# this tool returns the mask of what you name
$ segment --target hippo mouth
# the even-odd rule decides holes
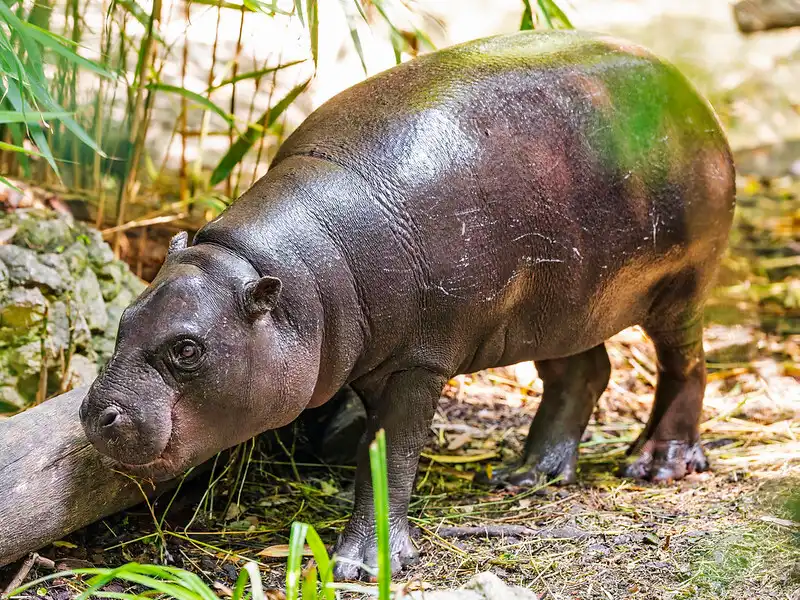
[[[159,482],[175,478],[188,468],[188,465],[183,466],[186,461],[176,460],[172,446],[174,436],[171,436],[168,444],[160,456],[153,460],[142,464],[131,464],[115,460],[114,463],[122,471],[130,475]]]
[[[180,431],[180,420],[177,416],[177,407],[180,401],[176,401],[173,405],[170,415],[170,430],[167,444],[159,456],[152,460],[145,463],[134,464],[112,459],[122,472],[141,478],[153,480],[157,482],[170,480],[178,476],[191,466],[191,457],[181,456],[178,445],[175,441],[180,437],[176,434]]]

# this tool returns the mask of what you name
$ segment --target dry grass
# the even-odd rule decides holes
[[[764,340],[754,366],[727,368],[710,377],[702,434],[714,470],[671,485],[644,485],[615,477],[614,470],[648,414],[652,395],[652,350],[641,332],[632,328],[608,343],[615,372],[583,441],[579,485],[528,490],[490,490],[472,485],[472,475],[491,461],[510,458],[520,450],[541,391],[530,366],[493,370],[456,379],[448,388],[435,418],[428,456],[478,457],[475,462],[447,463],[424,458],[411,510],[422,561],[400,578],[414,587],[454,587],[481,570],[492,570],[506,580],[525,585],[548,599],[747,598],[797,600],[800,588],[800,384],[781,374],[783,360],[797,360],[797,339]],[[313,523],[327,541],[332,543],[350,511],[352,469],[290,462],[310,460],[291,448],[270,454],[265,443],[243,446],[215,483],[188,490],[171,506],[160,535],[146,510],[132,511],[70,537],[76,548],[54,548],[49,554],[114,566],[127,560],[168,562],[196,571],[209,582],[231,585],[243,558],[259,560],[267,584],[282,588],[287,537],[293,519]],[[538,532],[534,535],[459,539],[437,535],[443,526],[526,526]],[[75,583],[60,582],[47,592],[60,600],[76,593]],[[171,499],[165,498],[154,509],[160,516]]]

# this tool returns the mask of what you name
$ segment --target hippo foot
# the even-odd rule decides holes
[[[362,535],[358,536],[343,534],[339,539],[334,549],[335,561],[333,572],[335,581],[376,581],[378,570],[378,556],[375,531],[371,528]],[[416,563],[419,557],[407,531],[402,534],[394,530],[390,530],[391,571],[393,575],[399,572],[405,567]]]
[[[709,463],[700,444],[673,440],[662,441],[648,440],[636,452],[636,458],[621,469],[621,474],[626,477],[659,482],[668,482],[681,479],[690,473],[705,471],[709,469]]]
[[[491,473],[485,472],[477,473],[474,480],[477,484],[495,486],[532,487],[542,486],[549,481],[559,484],[571,484],[577,481],[577,452],[554,452],[547,453],[542,459],[526,460],[504,467],[493,469]]]

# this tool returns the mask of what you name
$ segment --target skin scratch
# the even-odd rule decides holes
[[[652,223],[652,230],[653,234],[652,236],[654,249],[656,249],[657,243],[657,229],[660,219],[660,215],[657,213],[655,213]]]

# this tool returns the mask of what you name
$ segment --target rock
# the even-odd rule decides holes
[[[37,340],[29,342],[21,346],[12,349],[8,354],[8,363],[12,373],[21,379],[39,374],[41,369],[41,359],[42,355],[41,342]]]
[[[93,266],[98,269],[104,265],[115,260],[114,254],[110,247],[104,241],[100,232],[83,225],[78,228],[80,232],[78,240],[85,238],[87,242],[88,254],[89,259]]]
[[[0,388],[0,413],[6,412],[8,413],[20,411],[28,405],[26,401],[13,385],[2,385]],[[3,382],[7,384],[12,382]]]
[[[51,253],[47,253],[38,255],[38,259],[41,264],[54,270],[64,282],[69,282],[72,275],[65,259],[61,254]]]
[[[48,211],[33,211],[24,215],[25,218],[19,219],[17,231],[12,241],[15,245],[23,247],[39,252],[63,252],[65,248],[73,242],[74,238],[70,223]]]
[[[45,288],[45,291],[58,292],[63,291],[64,282],[56,270],[39,262],[36,253],[29,249],[11,245],[0,245],[0,259],[7,267],[11,284],[26,286],[34,285]]]
[[[0,293],[4,292],[9,288],[10,282],[9,283],[10,276],[8,268],[4,262],[0,262]]]
[[[42,363],[42,335],[45,343],[48,394],[59,393],[65,383],[75,385],[89,382],[96,377],[98,369],[112,355],[120,315],[145,285],[117,260],[99,232],[46,209],[0,213],[0,232],[7,236],[0,241],[0,414],[18,411],[36,400],[40,382]],[[69,380],[63,381],[63,360],[71,354]]]
[[[73,276],[81,274],[86,269],[89,264],[89,252],[84,241],[80,240],[70,245],[63,253],[62,256],[70,272]]]
[[[414,591],[400,597],[416,600],[538,600],[539,596],[530,590],[520,587],[507,585],[494,574],[490,572],[484,572],[474,576],[465,586],[456,590],[447,590],[428,592]]]
[[[66,351],[71,343],[78,348],[86,348],[92,346],[92,338],[90,330],[85,318],[78,306],[71,298],[64,301],[58,300],[51,302],[48,318],[48,337],[56,352]]]
[[[102,291],[103,299],[107,301],[114,299],[120,292],[123,285],[126,268],[125,264],[118,261],[114,261],[102,266],[99,271],[99,280]]]
[[[69,369],[69,387],[72,388],[90,384],[97,377],[99,370],[97,364],[85,356],[78,354],[74,354],[71,359]]]
[[[104,300],[100,285],[97,277],[91,269],[86,269],[81,276],[75,283],[74,289],[75,293],[74,297],[81,313],[84,317],[90,330],[100,332],[104,331],[108,323],[108,317]]]
[[[44,296],[38,288],[13,288],[5,297],[0,307],[0,326],[9,328],[27,330],[43,320],[49,305]]]

